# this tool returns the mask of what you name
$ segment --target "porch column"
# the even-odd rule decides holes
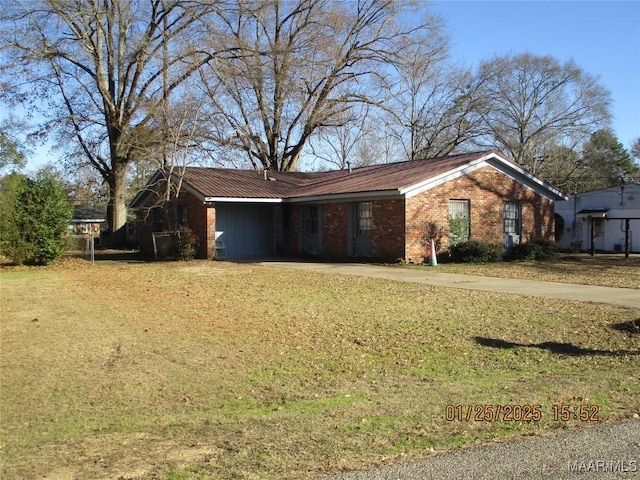
[[[591,216],[589,217],[590,221],[590,256],[594,257],[595,251],[595,240],[594,221],[594,217]]]
[[[206,258],[211,259],[215,257],[215,206],[207,206],[206,211]]]
[[[628,218],[626,219],[625,220],[625,259],[628,259],[630,254],[630,240],[629,236],[630,228],[630,219]]]

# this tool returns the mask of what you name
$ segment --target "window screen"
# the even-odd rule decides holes
[[[314,205],[315,206],[308,206],[304,207],[303,212],[303,227],[305,235],[314,235],[318,233],[318,207]]]
[[[358,204],[358,227],[360,232],[372,231],[372,202],[362,202]]]
[[[449,200],[449,220],[450,242],[452,245],[469,240],[470,236],[470,200]]]
[[[178,225],[179,227],[183,227],[187,225],[187,208],[183,206],[179,206],[181,207],[178,207],[177,215],[178,219]]]
[[[504,233],[510,234],[514,234],[518,235],[521,233],[520,210],[520,206],[518,202],[509,202],[504,204]]]

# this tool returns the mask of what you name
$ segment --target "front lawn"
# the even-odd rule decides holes
[[[631,322],[640,322],[640,310],[585,303],[459,290],[365,278],[210,261],[145,264],[96,263],[72,260],[47,268],[5,268],[0,273],[2,307],[0,345],[0,453],[2,478],[184,479],[189,478],[253,479],[308,478],[345,469],[359,469],[495,440],[581,426],[595,418],[603,423],[640,414],[640,338]],[[586,404],[594,415],[581,423],[579,406]],[[536,406],[540,415],[521,419],[528,406]],[[520,418],[503,421],[507,409]]]

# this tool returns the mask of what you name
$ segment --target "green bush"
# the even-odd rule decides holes
[[[500,245],[477,241],[475,240],[469,240],[469,241],[457,243],[456,245],[451,246],[450,252],[452,261],[456,262],[471,263],[487,263],[498,262],[502,260],[502,248]]]
[[[522,261],[547,260],[554,258],[559,254],[560,250],[559,246],[554,242],[546,240],[533,240],[529,242],[514,245],[509,255],[509,259],[513,260]]]
[[[192,230],[187,227],[181,227],[178,233],[178,252],[180,260],[193,260],[197,253],[197,249],[199,241],[198,237]]]
[[[465,216],[458,213],[454,216],[449,216],[449,241],[451,246],[456,245],[462,242],[468,241],[469,233],[469,219]]]
[[[72,207],[69,203],[63,186],[52,171],[43,168],[33,180],[24,175],[15,173],[2,178],[0,182],[0,250],[15,262],[33,265],[46,265],[58,258],[64,252],[62,236],[72,216]]]

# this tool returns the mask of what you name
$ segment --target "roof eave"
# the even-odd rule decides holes
[[[568,200],[569,197],[561,191],[550,184],[538,178],[514,163],[508,161],[495,153],[491,158],[487,159],[488,164],[501,171],[515,180],[531,189],[542,196],[553,201]],[[496,159],[499,165],[494,164]],[[513,175],[509,172],[515,172]]]
[[[294,197],[286,198],[284,201],[288,203],[320,203],[334,201],[342,201],[385,198],[401,198],[402,194],[397,188],[392,190],[378,190],[358,192],[339,193],[307,196]]]
[[[137,209],[142,207],[146,202],[146,197],[153,191],[149,188],[146,188],[150,185],[154,185],[157,181],[161,174],[161,170],[157,170],[151,178],[145,185],[145,187],[139,191],[137,193],[134,197],[129,204],[129,208],[133,209]]]
[[[205,197],[203,201],[205,203],[282,203],[284,198],[254,197]]]
[[[162,170],[159,169],[146,184],[144,189],[140,190],[129,204],[129,208],[136,209],[142,208],[146,205],[148,197],[153,193],[157,193],[153,188],[163,176]],[[181,188],[191,194],[201,202],[205,202],[206,197],[198,190],[193,187],[183,179],[181,180],[179,176],[172,172],[169,177],[173,183],[179,183]]]
[[[445,183],[470,173],[485,166],[490,166],[509,176],[516,181],[531,189],[540,195],[550,200],[556,201],[561,200],[568,200],[568,196],[557,189],[550,184],[539,179],[517,165],[507,160],[503,157],[495,152],[490,152],[485,155],[473,161],[461,166],[412,185],[400,189],[400,193],[409,198],[424,192]]]
[[[486,161],[486,157],[482,157],[469,163],[424,180],[418,183],[404,187],[399,190],[401,194],[409,198],[424,192],[452,180],[456,179],[484,166]]]

